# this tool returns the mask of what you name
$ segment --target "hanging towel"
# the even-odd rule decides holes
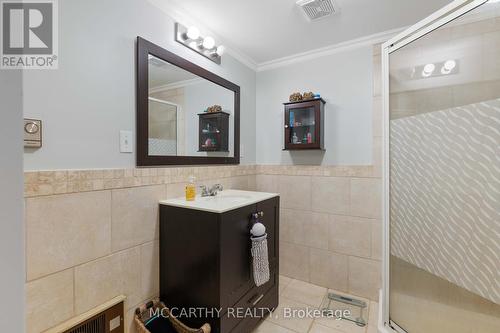
[[[257,236],[252,235],[250,238],[252,242],[251,250],[251,254],[253,259],[253,271],[254,281],[257,287],[262,285],[269,281],[270,277],[269,269],[268,252],[267,239],[267,235],[265,232],[263,235]],[[256,230],[253,227],[252,230]]]

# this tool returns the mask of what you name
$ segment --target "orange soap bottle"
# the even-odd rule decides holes
[[[186,184],[185,189],[185,193],[186,201],[194,201],[196,196],[196,191],[195,178],[194,176],[190,176],[189,178],[189,182]]]

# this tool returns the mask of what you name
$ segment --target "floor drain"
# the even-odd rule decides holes
[[[361,300],[331,292],[328,292],[321,306],[324,315],[350,321],[362,327],[366,326],[367,303]]]

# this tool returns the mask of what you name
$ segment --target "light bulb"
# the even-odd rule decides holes
[[[454,60],[449,60],[447,61],[446,61],[441,69],[441,73],[443,74],[447,74],[451,73],[451,72],[456,66],[456,61]]]
[[[189,27],[186,34],[189,39],[195,40],[199,38],[200,36],[200,32],[198,28],[194,26],[190,26],[192,27]]]
[[[203,41],[202,46],[206,49],[212,49],[215,45],[215,41],[212,37],[208,36],[203,39]]]
[[[435,65],[431,63],[425,65],[422,74],[422,76],[427,77],[431,75],[434,71],[435,69]]]
[[[216,54],[219,56],[222,56],[223,55],[225,51],[225,47],[223,45],[219,45],[221,46],[218,46],[216,50]]]

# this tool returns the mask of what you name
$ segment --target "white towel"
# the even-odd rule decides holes
[[[260,286],[264,284],[269,281],[270,277],[269,268],[268,254],[267,239],[267,234],[257,237],[250,237],[252,241],[251,253],[253,260],[253,273],[254,279],[256,286]]]

